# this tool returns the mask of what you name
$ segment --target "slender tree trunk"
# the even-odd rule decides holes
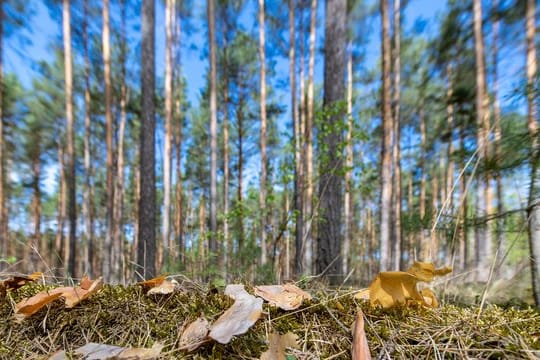
[[[460,228],[459,237],[460,241],[459,248],[459,267],[462,271],[466,269],[468,265],[468,240],[467,217],[467,180],[464,172],[460,180],[460,196],[461,196],[459,208],[459,214]],[[459,146],[462,153],[465,149],[465,125],[460,126],[459,139]],[[465,157],[461,158],[460,168],[464,170],[465,164]]]
[[[352,108],[353,84],[352,44],[350,40],[347,61],[347,121],[346,144],[345,175],[344,210],[344,216],[345,220],[344,227],[343,243],[342,252],[343,266],[342,270],[343,274],[347,274],[350,266],[349,261],[352,239],[353,211],[354,205],[352,180],[353,162],[353,144],[352,140],[353,124]]]
[[[167,251],[165,256],[170,257],[170,252],[173,247],[171,240],[170,222],[171,198],[171,190],[172,138],[173,98],[173,61],[173,42],[174,24],[176,0],[166,0],[165,17],[166,42],[165,57],[165,132],[163,156],[163,203],[162,226],[162,247]]]
[[[175,136],[176,177],[175,196],[176,200],[175,205],[175,220],[176,249],[173,254],[175,261],[180,257],[180,263],[185,265],[184,232],[184,222],[183,195],[183,188],[181,164],[182,148],[182,131],[183,125],[182,102],[181,103],[182,96],[181,91],[183,90],[182,81],[180,56],[181,42],[181,20],[175,10],[175,39],[174,41],[176,50],[175,63],[178,70],[175,72],[176,82],[176,87],[174,88],[175,102],[175,111],[174,118],[176,119]]]
[[[401,93],[400,89],[401,63],[401,4],[401,0],[394,0],[394,57],[393,68],[394,66],[393,91],[393,128],[394,136],[392,156],[393,178],[393,188],[392,192],[393,198],[393,226],[391,226],[392,238],[393,245],[392,248],[392,266],[394,270],[399,270],[402,249],[402,236],[401,215],[402,211],[401,190],[401,128],[400,109]]]
[[[83,34],[84,68],[84,102],[85,106],[84,115],[84,174],[83,201],[82,208],[82,212],[84,224],[84,233],[83,235],[85,243],[84,250],[84,263],[83,272],[93,277],[93,244],[94,240],[93,225],[93,218],[91,209],[93,205],[93,198],[90,194],[91,190],[92,165],[91,160],[91,126],[90,109],[91,105],[90,88],[90,66],[88,44],[88,0],[84,0],[83,7],[83,12],[84,10],[82,28]]]
[[[432,230],[430,233],[430,242],[425,244],[426,246],[423,250],[424,255],[422,259],[428,259],[432,262],[437,262],[438,248],[438,235],[436,226],[435,222],[437,217],[437,210],[439,207],[438,198],[440,192],[444,186],[440,183],[440,179],[439,175],[441,171],[441,167],[433,164],[431,179],[432,192],[431,203],[431,208]],[[439,156],[441,159],[443,155],[441,150]]]
[[[42,237],[40,228],[41,226],[41,192],[40,188],[41,168],[41,137],[37,136],[37,143],[33,145],[37,147],[37,153],[33,154],[32,165],[32,175],[33,179],[32,184],[33,192],[32,207],[33,225],[34,229],[33,234],[33,242],[43,260],[37,260],[39,263],[38,268],[44,271],[45,267],[42,261],[47,259],[49,251],[46,240],[46,237]]]
[[[317,7],[317,0],[311,0],[309,44],[308,74],[307,89],[307,111],[305,127],[305,181],[304,218],[307,219],[306,223],[304,249],[304,269],[306,273],[311,273],[313,266],[313,252],[314,248],[313,237],[313,221],[314,217],[313,206],[313,137],[314,115],[314,74],[315,54]]]
[[[141,101],[142,117],[140,139],[140,176],[139,223],[138,256],[137,263],[143,267],[142,275],[146,279],[154,277],[156,273],[156,240],[155,227],[156,223],[155,158],[155,106],[154,102],[155,90],[155,14],[155,2],[151,0],[143,0],[142,9],[142,36],[141,55],[142,59],[141,70]]]
[[[56,264],[57,266],[57,274],[61,275],[66,272],[59,270],[65,266],[65,255],[66,248],[64,230],[65,232],[65,220],[67,209],[66,193],[67,191],[65,171],[64,156],[65,152],[63,142],[62,140],[63,136],[59,136],[58,148],[57,153],[58,153],[59,175],[58,205],[57,214],[57,231],[55,241],[55,252],[57,253],[58,257]]]
[[[244,246],[245,238],[243,223],[243,213],[242,209],[243,203],[243,188],[242,184],[243,178],[243,171],[244,153],[243,144],[244,138],[243,115],[243,99],[240,99],[236,113],[237,113],[237,126],[238,148],[237,150],[238,154],[238,160],[237,167],[238,179],[237,198],[236,209],[239,210],[237,218],[238,247],[238,251],[241,252]],[[238,260],[240,261],[242,260],[239,255]]]
[[[381,209],[380,242],[380,271],[387,271],[392,267],[390,255],[392,201],[392,135],[393,131],[391,103],[391,73],[389,25],[388,5],[386,1],[381,1],[380,6],[382,25],[382,81],[383,85],[382,92],[382,123],[383,133],[382,137],[381,166]]]
[[[5,148],[4,144],[5,140],[4,138],[3,97],[4,88],[3,83],[4,79],[3,68],[3,51],[4,5],[4,1],[0,0],[0,256],[9,257],[9,245],[10,247],[7,231],[7,220],[4,216],[4,209],[6,206],[5,191]],[[0,263],[0,270],[2,270],[2,266]]]
[[[260,129],[261,167],[259,201],[260,211],[261,261],[261,265],[265,265],[267,261],[266,228],[266,219],[267,215],[266,206],[267,178],[266,132],[266,74],[265,35],[265,0],[259,0],[259,9],[258,13],[259,25],[259,43],[260,77],[260,114],[261,118]]]
[[[453,74],[452,64],[448,64],[446,68],[447,82],[447,91],[446,95],[447,101],[447,106],[446,110],[447,114],[447,124],[449,133],[447,155],[446,190],[446,199],[442,199],[447,202],[447,212],[451,214],[453,209],[453,194],[452,189],[454,181],[454,162],[453,158],[454,154],[454,146],[453,142],[454,136],[454,107],[452,102],[453,92],[453,82],[452,78]]]
[[[527,83],[527,124],[529,133],[532,140],[531,179],[529,201],[529,229],[528,234],[530,250],[530,259],[533,294],[537,308],[540,307],[540,212],[540,202],[539,187],[537,183],[539,164],[539,153],[537,135],[538,128],[537,123],[537,111],[535,101],[534,82],[537,75],[537,63],[535,37],[536,30],[535,25],[535,17],[536,5],[535,0],[527,0],[526,21],[527,57],[526,67]]]
[[[293,119],[294,140],[295,148],[295,172],[294,195],[295,225],[295,245],[296,251],[294,271],[297,276],[302,275],[303,267],[303,257],[302,253],[303,245],[303,220],[302,187],[302,178],[301,173],[302,169],[301,158],[301,138],[299,113],[296,98],[296,47],[295,24],[295,0],[288,0],[289,12],[289,70],[291,97],[291,111]]]
[[[106,151],[107,155],[106,159],[107,175],[106,184],[107,188],[106,193],[106,232],[104,244],[104,249],[101,251],[103,255],[102,272],[106,282],[117,281],[117,275],[113,271],[113,248],[114,216],[114,179],[113,130],[112,103],[110,47],[110,35],[109,0],[103,0],[103,28],[102,35],[105,93],[106,144]]]
[[[484,47],[484,40],[482,28],[482,9],[481,0],[474,0],[474,36],[476,67],[476,91],[477,135],[477,142],[479,161],[482,163],[486,162],[488,153],[487,134],[486,124],[489,120],[488,98],[486,93]],[[487,280],[489,268],[492,257],[491,251],[492,251],[491,237],[487,225],[484,223],[478,225],[477,236],[477,243],[475,256],[477,269],[478,280],[483,281]],[[477,198],[477,217],[481,218],[483,223],[487,213],[488,176],[486,175],[480,177],[478,181]]]
[[[214,264],[217,256],[218,247],[217,246],[217,95],[216,84],[217,80],[216,69],[216,54],[214,0],[207,0],[208,32],[210,48],[210,149],[211,153],[210,160],[210,226],[209,249],[211,263]]]
[[[340,102],[345,101],[345,90],[344,77],[345,71],[346,23],[346,0],[327,0],[326,5],[325,38],[324,89],[323,107],[328,111],[332,109],[334,114],[327,119],[321,129],[322,133],[321,140],[325,148],[320,155],[325,159],[320,167],[319,202],[317,258],[317,273],[326,273],[331,284],[337,284],[341,282],[342,261],[341,256],[342,232],[342,184],[343,178],[341,174],[343,167],[340,146],[342,138],[343,111],[339,111]]]
[[[69,250],[67,259],[68,263],[67,271],[71,276],[76,277],[76,257],[77,253],[76,242],[77,242],[76,235],[77,220],[76,209],[76,195],[75,152],[74,135],[75,137],[73,110],[72,77],[71,33],[70,10],[70,0],[63,0],[63,26],[65,77],[65,99],[66,121],[66,147],[67,157],[66,176],[68,199],[69,237]]]
[[[224,57],[225,65],[224,63],[223,86],[224,86],[223,93],[224,102],[223,117],[223,178],[223,199],[224,207],[223,234],[224,238],[223,251],[223,260],[225,275],[227,279],[229,263],[229,253],[232,249],[232,244],[230,243],[229,226],[229,181],[230,176],[229,172],[230,162],[229,155],[230,151],[229,140],[229,90],[228,63],[227,53],[226,50],[227,48],[225,44],[224,49]]]
[[[503,219],[500,215],[504,212],[504,203],[501,170],[499,170],[501,158],[502,160],[501,147],[502,134],[501,127],[501,113],[499,96],[498,73],[498,48],[499,22],[498,17],[493,24],[492,31],[492,72],[493,84],[492,88],[493,96],[494,126],[494,154],[496,163],[498,166],[495,176],[495,180],[497,204],[497,216],[498,214],[496,229],[498,247],[501,248],[501,253],[505,253],[502,249],[504,237],[503,226]],[[492,0],[492,8],[496,11],[499,7],[499,0]]]
[[[206,240],[205,228],[206,218],[206,212],[204,195],[202,192],[199,202],[199,214],[198,218],[199,222],[199,241],[198,245],[199,249],[199,254],[198,259],[206,259],[206,249],[207,251]],[[202,275],[205,273],[205,261],[199,261],[200,267],[198,273]]]
[[[124,140],[126,121],[127,116],[126,109],[128,97],[125,77],[126,75],[125,63],[126,59],[126,42],[125,1],[121,0],[122,35],[121,54],[121,82],[120,105],[120,121],[117,133],[117,163],[114,196],[113,244],[112,259],[112,272],[117,280],[126,280],[121,278],[125,272],[124,254],[123,220],[124,165]]]

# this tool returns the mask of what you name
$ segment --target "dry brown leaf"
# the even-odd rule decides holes
[[[201,316],[186,327],[182,334],[180,338],[179,344],[180,350],[186,350],[189,352],[193,351],[203,344],[208,341],[207,336],[209,332],[209,324],[207,320],[202,316]]]
[[[358,291],[354,296],[354,298],[361,300],[369,300],[370,298],[370,292],[369,288],[365,288]]]
[[[299,349],[298,340],[298,336],[293,333],[289,332],[283,335],[274,332],[269,335],[269,349],[261,354],[260,360],[286,360],[286,348],[292,348]]]
[[[431,289],[427,288],[423,288],[420,292],[423,297],[424,301],[424,304],[429,307],[435,308],[439,306],[439,304],[435,294]]]
[[[87,344],[79,348],[74,351],[76,355],[83,357],[84,360],[103,360],[107,359],[126,360],[144,360],[157,359],[159,356],[164,346],[157,343],[151,348],[130,348],[94,343],[87,343]],[[48,360],[61,360],[68,359],[64,350],[53,354]]]
[[[41,309],[46,305],[52,302],[60,297],[62,295],[59,293],[50,294],[47,290],[40,292],[32,297],[24,299],[20,302],[15,305],[15,318],[17,321],[21,321],[29,317],[37,312]]]
[[[294,310],[300,307],[303,301],[311,299],[311,295],[292,284],[287,284],[283,285],[273,285],[255,286],[255,295],[260,297],[272,304],[284,310]]]
[[[148,280],[136,283],[136,285],[140,286],[146,291],[157,286],[158,286],[165,281],[166,276],[164,275],[162,275],[155,278]]]
[[[5,280],[1,281],[6,289],[10,289],[14,290],[19,288],[27,284],[28,283],[33,282],[37,280],[42,276],[42,272],[36,272],[30,275],[14,275],[11,277]]]
[[[242,334],[248,331],[251,326],[260,318],[262,311],[262,307],[263,299],[251,295],[244,290],[244,285],[228,285],[224,293],[235,300],[232,306],[222,314],[210,328],[210,332],[209,337],[223,344],[227,344],[231,340],[233,336]]]
[[[411,299],[413,303],[418,303],[430,306],[425,302],[424,298],[417,288],[417,283],[421,281],[429,282],[433,280],[434,276],[438,276],[446,274],[450,272],[451,268],[447,267],[439,269],[435,269],[432,263],[415,262],[414,265],[405,272],[397,271],[379,273],[369,288],[370,302],[373,307],[379,305],[385,308],[408,304]],[[436,300],[435,296],[432,292],[428,297],[432,297]]]
[[[162,283],[148,290],[147,295],[152,295],[150,294],[159,295],[165,295],[170,294],[176,291],[177,289],[177,284],[174,282],[168,280],[164,280]]]
[[[371,356],[364,328],[364,322],[363,313],[360,309],[357,315],[353,332],[352,356],[352,360],[371,360]]]
[[[103,284],[102,277],[92,281],[85,275],[81,281],[81,285],[78,287],[62,287],[51,290],[49,293],[53,294],[58,293],[65,299],[65,304],[66,308],[71,308],[75,306],[82,301],[86,299],[95,293],[102,288]]]

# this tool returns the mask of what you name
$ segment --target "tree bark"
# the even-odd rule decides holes
[[[352,140],[353,124],[352,106],[353,86],[353,72],[352,49],[352,42],[350,40],[347,59],[347,121],[346,144],[345,173],[345,188],[343,204],[344,210],[344,229],[342,253],[342,257],[343,261],[342,266],[342,273],[347,274],[349,270],[349,261],[352,238],[353,212],[354,205],[352,180],[353,164],[353,144]]]
[[[309,44],[308,74],[307,89],[307,108],[305,128],[305,181],[304,218],[307,219],[304,238],[304,270],[306,274],[311,274],[313,266],[313,251],[314,247],[313,240],[313,221],[314,217],[313,206],[313,137],[314,115],[314,74],[315,52],[317,8],[317,0],[311,0]]]
[[[182,77],[180,68],[181,28],[181,20],[175,10],[175,42],[176,51],[175,62],[178,70],[175,72],[176,82],[176,86],[173,91],[175,99],[175,111],[174,118],[176,119],[175,134],[176,179],[175,194],[175,219],[174,217],[175,227],[176,245],[173,257],[176,261],[179,257],[181,265],[185,265],[184,232],[184,221],[183,194],[182,169],[181,168],[183,114],[182,113],[182,96],[181,91],[183,90],[182,83]]]
[[[32,205],[33,227],[34,227],[33,236],[33,242],[36,247],[37,248],[42,259],[38,260],[41,264],[32,264],[37,265],[40,271],[45,270],[47,264],[42,264],[47,259],[49,251],[46,241],[43,240],[46,238],[41,236],[41,192],[40,188],[41,168],[41,135],[36,135],[36,144],[35,144],[37,152],[33,154],[32,165],[32,175],[33,179],[32,184],[33,194]]]
[[[7,220],[4,216],[4,209],[6,206],[5,191],[5,160],[4,131],[3,93],[4,89],[3,83],[4,79],[3,68],[3,44],[4,22],[4,1],[0,0],[0,248],[0,255],[7,258],[9,255],[9,247],[10,245],[7,232]],[[0,270],[2,270],[2,265],[0,265]]]
[[[381,166],[381,214],[380,237],[380,271],[387,271],[392,267],[390,254],[392,202],[392,135],[393,131],[391,103],[391,73],[389,24],[388,5],[386,0],[380,1],[380,6],[382,25],[382,97],[382,125],[383,133],[382,137]]]
[[[303,258],[302,254],[303,244],[303,219],[302,186],[302,177],[301,173],[302,169],[301,158],[301,140],[299,114],[296,98],[296,47],[295,24],[295,0],[288,0],[289,20],[289,72],[291,96],[291,110],[293,121],[295,161],[294,203],[295,217],[295,245],[296,251],[294,271],[297,276],[301,276],[303,269]]]
[[[453,71],[452,64],[448,64],[446,68],[447,84],[447,94],[446,92],[447,105],[446,109],[447,115],[447,123],[449,134],[447,153],[446,192],[446,208],[448,213],[453,213],[453,194],[454,172],[454,162],[453,158],[454,154],[454,146],[453,142],[454,136],[454,106],[452,101],[453,93],[453,79],[452,81]]]
[[[337,284],[341,282],[342,261],[341,256],[342,230],[342,174],[342,158],[339,153],[342,140],[341,128],[344,112],[340,108],[345,97],[345,86],[344,82],[345,64],[346,30],[346,0],[327,0],[326,5],[325,34],[324,93],[323,108],[332,113],[328,118],[323,126],[321,140],[324,145],[321,156],[325,159],[322,163],[320,169],[320,177],[319,194],[320,208],[318,228],[317,265],[317,272],[328,275],[330,284]]]
[[[110,29],[109,0],[103,0],[103,24],[102,37],[104,72],[105,96],[106,145],[106,151],[107,155],[106,160],[107,173],[106,186],[106,232],[104,244],[104,248],[101,252],[103,257],[102,264],[102,271],[103,277],[106,282],[117,282],[117,275],[113,271],[113,248],[114,216],[114,177],[113,130],[112,101],[110,47]]]
[[[232,251],[233,247],[230,242],[229,227],[229,181],[230,176],[229,171],[230,164],[229,127],[229,108],[230,104],[229,93],[229,86],[227,44],[225,44],[223,49],[224,53],[223,96],[224,101],[223,108],[223,164],[223,202],[224,206],[223,235],[224,239],[223,250],[223,260],[225,275],[227,279],[229,263],[229,251]]]
[[[171,198],[171,190],[172,138],[173,98],[173,61],[173,37],[176,0],[166,0],[165,17],[166,42],[165,57],[165,132],[163,156],[163,203],[162,226],[162,245],[165,250],[165,257],[170,258],[170,252],[173,247],[171,240],[170,222]]]
[[[464,172],[460,181],[460,196],[461,196],[459,208],[459,220],[460,224],[459,237],[460,241],[459,248],[459,267],[463,272],[468,266],[468,239],[467,216],[467,211],[468,207],[467,200],[467,180]],[[465,125],[461,125],[459,133],[459,146],[462,153],[465,149]],[[465,169],[465,157],[461,158],[460,168]]]
[[[476,85],[477,141],[478,155],[480,163],[485,163],[487,160],[488,150],[487,135],[486,122],[489,122],[489,117],[488,98],[486,92],[484,40],[482,26],[482,9],[481,0],[474,0],[474,37],[476,68]],[[481,281],[487,280],[490,263],[492,259],[492,250],[491,237],[486,223],[478,224],[477,235],[477,243],[475,256],[477,269],[477,279]],[[477,198],[477,217],[484,219],[487,214],[488,177],[487,173],[478,179]]]
[[[142,110],[140,140],[140,184],[139,215],[138,264],[143,267],[142,272],[143,278],[148,279],[154,277],[156,273],[156,236],[155,232],[156,218],[155,161],[155,105],[154,101],[155,91],[155,30],[154,26],[155,12],[155,2],[151,0],[143,0],[142,9],[142,35],[141,56],[142,60],[141,69],[141,106]]]
[[[65,266],[66,252],[65,236],[64,232],[67,207],[67,192],[64,155],[65,153],[62,134],[59,136],[57,154],[58,154],[59,174],[58,204],[57,215],[57,230],[55,240],[55,251],[58,257],[56,262],[57,270],[57,275],[62,275],[66,272],[60,270]]]
[[[88,45],[88,0],[84,0],[83,7],[83,12],[84,10],[82,28],[83,34],[84,68],[84,102],[85,106],[84,115],[84,138],[83,142],[84,164],[84,176],[83,199],[82,212],[84,224],[84,239],[85,243],[84,250],[84,263],[83,272],[93,277],[94,267],[93,269],[94,235],[93,228],[94,224],[93,219],[93,198],[91,195],[91,189],[92,185],[91,180],[93,170],[91,159],[91,123],[90,110],[91,106],[90,85],[90,65]]]
[[[535,101],[534,84],[537,74],[537,63],[535,43],[535,13],[536,7],[535,0],[527,0],[526,21],[527,59],[526,65],[527,85],[527,125],[532,144],[531,175],[531,179],[529,199],[528,233],[530,252],[530,263],[533,294],[537,308],[540,307],[540,211],[540,199],[538,182],[539,157],[540,159],[537,136],[537,111]]]
[[[210,225],[209,246],[209,253],[211,264],[215,264],[218,250],[217,241],[217,95],[216,84],[217,80],[216,69],[216,56],[215,25],[214,0],[207,0],[208,34],[208,39],[210,46],[210,149],[211,152],[210,157]]]
[[[75,133],[74,128],[72,82],[73,73],[72,68],[71,41],[70,0],[63,0],[63,27],[65,78],[65,100],[66,122],[66,146],[67,158],[66,174],[69,227],[69,235],[68,239],[69,249],[67,258],[68,264],[67,271],[72,277],[76,277],[76,260],[77,250],[76,245],[77,241],[76,236],[77,228],[76,198],[75,147],[74,141]]]
[[[401,93],[400,89],[401,61],[401,0],[394,0],[394,60],[393,65],[394,69],[393,86],[393,129],[394,135],[392,156],[393,178],[392,190],[393,200],[393,226],[391,227],[393,247],[392,248],[392,266],[394,270],[399,270],[402,249],[402,236],[401,215],[402,211],[401,190],[401,148],[400,144],[401,138],[401,128],[400,109]]]
[[[258,13],[259,27],[259,43],[260,77],[260,115],[261,119],[260,128],[261,169],[259,198],[260,214],[261,265],[265,265],[267,261],[266,228],[266,219],[267,215],[266,204],[267,180],[266,128],[266,73],[265,30],[265,0],[259,0],[259,9]]]

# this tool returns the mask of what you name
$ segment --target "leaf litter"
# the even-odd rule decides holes
[[[256,320],[246,333],[233,336],[226,345],[210,340],[207,334],[211,326],[204,323],[214,324],[239,301],[248,301],[255,289],[236,285],[235,291],[227,290],[234,298],[199,285],[191,287],[189,291],[174,292],[163,296],[148,296],[141,286],[112,286],[105,284],[101,290],[85,300],[83,304],[67,309],[61,301],[53,301],[46,312],[38,312],[21,323],[13,322],[14,304],[44,291],[53,291],[52,287],[31,282],[17,290],[9,292],[6,299],[0,303],[0,358],[42,358],[63,349],[70,354],[90,342],[126,348],[151,349],[155,346],[162,346],[161,358],[211,359],[230,358],[259,358],[266,352],[279,347],[278,336],[297,336],[298,349],[286,346],[286,359],[314,359],[331,357],[335,359],[350,359],[354,344],[358,344],[358,330],[353,334],[353,325],[361,310],[364,314],[364,334],[373,357],[409,358],[414,357],[431,358],[436,356],[464,358],[468,357],[483,358],[533,358],[539,356],[540,340],[536,334],[540,325],[540,314],[532,309],[503,308],[493,305],[487,306],[479,317],[477,306],[461,307],[444,304],[437,308],[422,306],[396,306],[386,309],[355,298],[355,290],[334,290],[310,284],[313,299],[296,310],[285,311],[273,305],[263,304],[246,319]],[[203,325],[189,337],[185,334],[194,318]],[[417,291],[426,300],[436,293],[422,290]],[[201,338],[202,346],[187,352]]]

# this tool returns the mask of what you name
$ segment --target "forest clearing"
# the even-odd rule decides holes
[[[232,358],[247,359],[540,358],[540,136],[539,132],[538,11],[537,0],[256,0],[0,0],[0,358]]]

